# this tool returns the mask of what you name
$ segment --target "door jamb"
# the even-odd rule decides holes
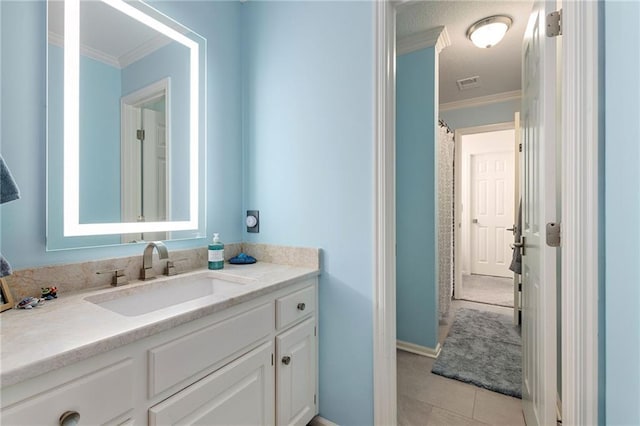
[[[599,2],[564,2],[563,29],[562,163],[562,219],[563,227],[562,276],[562,353],[563,421],[569,424],[596,424],[598,420],[598,335],[598,259],[599,248],[598,227],[599,197],[598,168],[599,78],[599,40]],[[374,424],[397,424],[396,356],[395,237],[395,3],[383,0],[375,3],[374,24],[375,61],[376,67],[374,124],[375,172],[374,271],[373,306],[373,390]]]
[[[599,322],[599,245],[599,180],[599,153],[599,76],[599,58],[602,54],[599,44],[599,35],[602,28],[599,24],[600,2],[581,2],[563,1],[562,70],[562,157],[561,162],[562,197],[561,201],[562,249],[561,257],[562,379],[562,418],[564,424],[599,424],[599,387],[604,385],[598,382],[599,346],[598,342]]]

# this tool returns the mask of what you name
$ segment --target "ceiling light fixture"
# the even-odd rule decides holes
[[[497,15],[495,16],[487,17],[471,25],[467,31],[467,36],[478,48],[489,48],[499,43],[502,39],[512,24],[512,20],[510,17],[502,15]]]

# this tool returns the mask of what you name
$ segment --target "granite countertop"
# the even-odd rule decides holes
[[[48,372],[77,362],[200,318],[282,288],[302,279],[314,277],[320,273],[317,269],[261,262],[251,265],[237,265],[225,264],[225,268],[219,271],[197,270],[177,275],[168,279],[181,279],[205,273],[223,279],[227,276],[232,281],[244,282],[230,295],[213,294],[194,300],[136,316],[125,316],[111,311],[87,300],[101,301],[114,298],[114,293],[123,291],[132,293],[144,286],[160,283],[165,277],[145,282],[133,281],[123,286],[60,295],[57,299],[47,302],[42,306],[30,310],[14,309],[3,312],[0,317],[0,336],[2,343],[0,351],[0,383],[4,386],[15,384]]]

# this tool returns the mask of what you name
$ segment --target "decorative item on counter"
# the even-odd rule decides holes
[[[57,287],[48,287],[44,288],[41,288],[41,297],[46,300],[53,300],[51,299],[57,298]]]
[[[21,309],[31,309],[34,307],[40,306],[44,304],[45,300],[40,298],[32,297],[26,297],[21,300],[16,306],[16,308]]]
[[[14,307],[14,300],[6,280],[0,277],[0,312],[10,309]]]
[[[240,253],[240,254],[230,259],[229,258],[229,263],[234,264],[252,264],[257,262],[257,260],[253,257],[244,253]]]
[[[208,268],[211,270],[218,270],[224,268],[224,244],[220,241],[218,233],[214,233],[213,242],[208,245]]]

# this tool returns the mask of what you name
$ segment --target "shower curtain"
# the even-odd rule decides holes
[[[440,119],[438,133],[438,234],[439,302],[439,317],[441,321],[447,316],[450,306],[452,295],[454,280],[453,267],[454,249],[453,245],[454,237],[454,134],[442,120]]]

